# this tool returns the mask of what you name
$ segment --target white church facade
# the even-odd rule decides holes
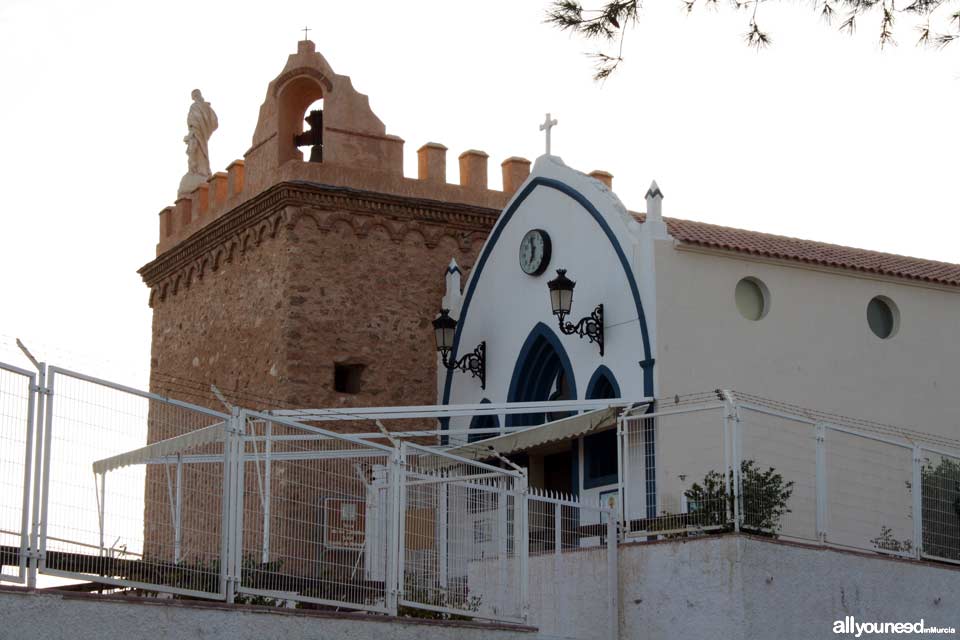
[[[668,398],[712,390],[731,390],[833,415],[900,427],[920,440],[952,444],[960,440],[960,404],[956,400],[960,363],[960,266],[662,217],[663,196],[655,182],[648,191],[646,214],[630,213],[605,183],[567,167],[559,157],[546,155],[538,158],[529,177],[505,208],[465,280],[454,262],[447,271],[447,290],[441,304],[457,322],[450,363],[483,344],[485,379],[438,366],[438,404],[460,404],[615,398],[637,403]],[[707,469],[721,469],[726,444],[720,415],[688,415],[682,427],[649,421],[631,456],[619,450],[612,422],[526,444],[505,436],[489,441],[528,469],[531,485],[596,504],[630,478],[630,512],[648,517],[686,510],[686,495]],[[465,443],[564,417],[560,414],[453,418],[441,425],[455,451],[465,452]],[[559,323],[550,304],[559,269],[575,284],[569,316]],[[602,346],[588,335],[566,334],[559,327],[588,317],[602,310]],[[867,475],[885,464],[870,452],[872,441],[850,445],[859,452],[850,463]],[[804,474],[814,475],[817,434],[812,428],[792,436],[810,459]],[[898,486],[901,465],[909,475],[910,450],[883,481]],[[789,456],[765,456],[765,463],[789,470]],[[802,517],[804,497],[796,495],[793,518]],[[807,517],[815,519],[812,494]],[[790,446],[788,440],[758,446]]]

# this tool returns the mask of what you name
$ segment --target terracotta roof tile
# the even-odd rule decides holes
[[[960,286],[960,265],[830,244],[686,220],[665,218],[669,232],[675,239],[684,243],[812,264],[849,269],[864,272],[954,286]],[[642,214],[634,214],[641,222],[646,217]]]

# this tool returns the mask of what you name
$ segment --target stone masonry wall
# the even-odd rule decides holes
[[[209,389],[214,383],[231,403],[251,409],[304,408],[431,404],[436,401],[436,354],[432,324],[444,292],[446,267],[452,257],[466,269],[472,264],[497,214],[493,211],[417,199],[362,196],[329,187],[279,187],[261,200],[238,208],[140,270],[150,287],[154,312],[151,375],[152,392],[224,411]],[[332,461],[274,461],[271,473],[271,561],[281,561],[282,573],[296,577],[319,561],[323,496],[365,500],[352,469],[331,468]],[[208,516],[219,513],[216,486],[191,486],[189,478],[184,488],[183,536],[193,536],[187,559],[210,562],[218,556],[219,520]],[[145,515],[145,551],[161,561],[174,559],[165,469],[155,465],[148,470]],[[244,560],[255,556],[262,543],[263,525],[257,472],[250,463],[245,482]],[[356,393],[340,393],[334,390],[334,370],[338,363],[364,366]],[[376,430],[370,422],[328,422],[319,426],[338,431]],[[169,424],[151,420],[150,442],[179,435]],[[401,421],[386,424],[390,429],[435,428],[436,423]],[[333,582],[347,584],[348,576],[337,576]],[[355,574],[353,561],[340,563]]]
[[[209,385],[216,384],[230,400],[248,408],[270,408],[269,399],[282,398],[286,355],[284,332],[290,277],[286,246],[282,237],[267,237],[257,246],[250,247],[204,273],[202,278],[193,276],[189,286],[182,282],[178,292],[154,304],[151,358],[151,391],[220,410],[224,407],[212,396]],[[150,433],[151,441],[179,435],[174,433]]]
[[[287,329],[284,337],[288,350],[289,398],[290,404],[320,407],[432,404],[436,402],[436,352],[431,321],[437,314],[444,291],[444,273],[452,256],[462,265],[471,265],[486,235],[480,234],[466,235],[461,242],[446,234],[429,246],[422,233],[414,230],[393,233],[382,218],[374,220],[360,233],[342,218],[344,211],[326,215],[336,218],[328,231],[321,230],[310,215],[290,231],[288,239],[291,278]],[[354,394],[336,393],[333,387],[335,363],[363,364],[360,391]]]

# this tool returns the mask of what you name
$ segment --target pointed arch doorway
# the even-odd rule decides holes
[[[543,323],[538,323],[530,332],[518,354],[508,392],[508,402],[524,402],[574,399],[578,398],[575,375],[569,357],[555,333]],[[578,456],[574,441],[556,444],[550,451],[542,451],[532,454],[528,462],[540,488],[576,494],[579,488]],[[561,411],[534,414],[517,414],[506,416],[506,426],[533,426],[570,415]]]
[[[539,323],[531,330],[518,355],[510,383],[508,394],[508,402],[523,402],[577,399],[576,381],[570,359],[555,333],[543,323]],[[567,414],[554,413],[516,414],[507,417],[507,426],[532,426],[560,418]]]

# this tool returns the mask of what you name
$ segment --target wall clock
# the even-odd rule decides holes
[[[525,234],[521,242],[519,254],[519,260],[520,266],[524,273],[533,276],[542,274],[549,264],[551,256],[551,241],[547,232],[541,229],[532,229]]]

